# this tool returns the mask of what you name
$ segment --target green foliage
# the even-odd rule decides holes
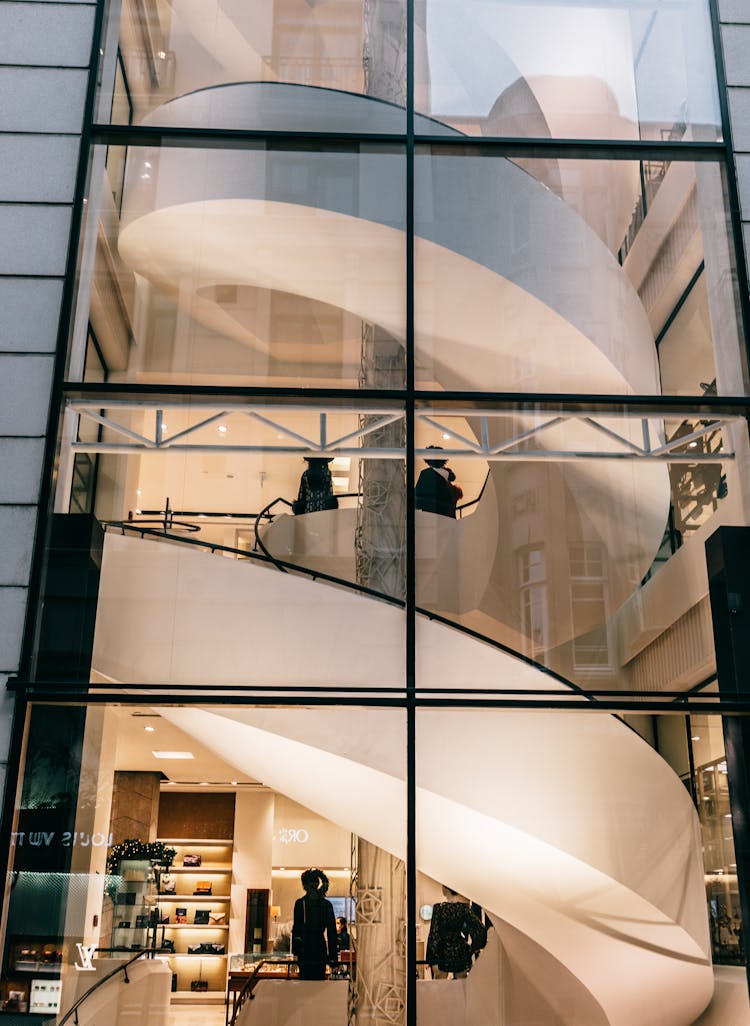
[[[107,859],[107,874],[114,875],[117,871],[120,863],[125,860],[142,861],[148,861],[160,867],[168,868],[173,862],[176,855],[176,849],[168,847],[162,842],[146,842],[135,839],[128,839],[114,846],[109,851]]]

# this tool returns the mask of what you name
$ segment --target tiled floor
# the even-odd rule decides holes
[[[169,1026],[225,1026],[225,1010],[224,1005],[217,1005],[184,1004],[173,1006],[170,1010]]]

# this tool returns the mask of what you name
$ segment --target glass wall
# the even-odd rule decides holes
[[[181,0],[124,0],[107,8],[80,233],[48,529],[33,635],[36,647],[13,834],[0,995],[8,1013],[29,1015],[33,980],[55,979],[67,1009],[92,973],[145,950],[163,1026],[171,1006],[228,997],[228,1022],[244,1026],[301,1017],[338,1026],[601,1026],[736,1026],[724,1009],[745,1007],[741,802],[732,777],[738,763],[725,742],[704,545],[720,526],[748,527],[747,350],[730,202],[732,174],[722,130],[707,2],[589,3],[409,3],[393,0],[279,0],[266,4]],[[329,944],[321,893],[301,906],[302,872],[321,869],[341,929]],[[304,946],[308,912],[315,924],[315,959]]]
[[[671,139],[715,139],[721,132],[708,4],[705,0],[677,4],[653,0],[636,4],[615,1],[604,3],[539,2],[471,0],[459,9],[449,3],[432,0],[419,5],[415,31],[415,109],[467,135],[545,138]]]
[[[120,1023],[128,1005],[150,1023],[167,1022],[170,999],[223,1003],[228,978],[236,1001],[255,971],[254,1015],[281,1014],[279,1000],[293,1013],[295,988],[275,986],[291,979],[324,980],[326,965],[334,965],[333,979],[312,986],[307,1000],[332,1022],[346,1024],[348,1003],[354,997],[374,1015],[380,989],[389,985],[403,997],[405,974],[403,937],[405,914],[405,719],[401,709],[334,706],[162,706],[108,705],[35,705],[28,720],[29,746],[12,834],[12,870],[5,896],[7,941],[1,981],[3,1012],[46,1012],[45,1022],[59,1021],[90,986],[128,963],[132,989],[125,998],[114,984],[102,991],[95,1014]],[[319,874],[304,901],[309,878],[299,879],[309,865]],[[82,1005],[81,1021],[90,1021],[91,1008]]]

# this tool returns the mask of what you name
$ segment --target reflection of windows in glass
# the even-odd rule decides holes
[[[86,453],[76,453],[74,458],[69,511],[73,513],[91,513],[94,509],[99,456]],[[83,378],[87,382],[106,382],[108,374],[106,364],[94,331],[89,326]],[[77,441],[97,442],[102,440],[102,426],[87,418],[81,418],[78,425]]]
[[[349,25],[342,24],[342,9],[337,6],[335,20],[323,26],[319,20],[312,24],[308,17],[298,20],[289,12],[279,17],[274,26],[273,53],[267,60],[282,82],[333,88],[360,93],[363,89],[363,68],[360,12],[354,5],[349,12],[351,21]]]
[[[532,655],[545,649],[547,640],[548,630],[546,563],[543,546],[530,546],[520,551],[518,556],[520,603],[522,632],[527,640],[527,652]]]
[[[740,964],[744,961],[741,914],[738,894],[736,858],[728,789],[727,766],[722,747],[717,737],[712,738],[711,725],[699,717],[690,717],[689,733],[694,756],[700,758],[710,751],[712,761],[696,768],[693,775],[696,805],[700,821],[703,846],[707,903],[710,923],[713,961],[720,964]]]
[[[607,669],[611,664],[607,625],[606,580],[606,570],[602,545],[594,541],[571,544],[569,551],[570,570],[571,605],[573,630],[573,658],[576,668]]]

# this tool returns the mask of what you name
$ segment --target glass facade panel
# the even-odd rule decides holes
[[[281,386],[332,386],[402,388],[405,380],[404,151],[354,145],[336,153],[315,146],[306,151],[270,144],[240,150],[176,148],[110,147],[103,167],[104,148],[95,149],[92,163],[89,213],[82,251],[84,278],[69,377],[76,381],[76,351],[82,347],[86,329],[86,303],[110,371],[110,381]]]
[[[618,717],[581,711],[466,709],[418,709],[416,769],[417,906],[422,967],[418,984],[418,1023],[434,1023],[439,1009],[451,1008],[451,1021],[470,1022],[484,1013],[487,1022],[595,1022],[597,1015],[656,1025],[697,1022],[714,989],[711,956],[734,966],[744,962],[741,919],[736,913],[737,880],[720,717],[644,716]],[[688,745],[710,747],[710,764],[693,768]],[[723,855],[712,852],[717,829],[722,833]],[[592,947],[604,957],[603,963],[591,957]],[[717,1023],[732,1021],[717,1012]]]
[[[62,449],[56,505],[60,512],[92,512],[97,519],[79,524],[82,531],[94,530],[93,548],[99,553],[91,678],[139,683],[273,685],[402,686],[405,672],[405,534],[404,412],[398,404],[243,402],[184,404],[122,398],[115,403],[91,396],[68,404],[64,423],[75,439]],[[97,461],[96,494],[83,509],[79,496],[81,460]],[[71,553],[78,547],[61,515],[53,528],[50,553]],[[283,639],[289,634],[305,640],[293,662]],[[133,642],[151,636],[161,638],[158,646]],[[123,632],[123,615],[131,627]]]
[[[431,1],[417,8],[415,95],[417,110],[460,133],[473,136],[596,139],[717,139],[721,130],[708,2],[697,0],[678,4],[663,0],[640,3],[615,2],[583,4],[572,0],[547,2],[474,0],[460,5]],[[416,131],[432,134],[424,121],[417,121]]]
[[[416,406],[415,515],[417,634],[417,679],[420,687],[451,686],[471,690],[528,688],[529,659],[538,678],[550,669],[573,687],[666,690],[697,684],[705,677],[712,658],[713,641],[708,600],[698,587],[687,597],[684,574],[701,573],[705,562],[705,541],[719,524],[743,518],[743,475],[736,456],[744,448],[742,421],[691,413],[689,400],[677,415],[639,414],[626,407],[576,413],[569,409],[499,408],[488,402],[462,408],[444,401]],[[463,634],[454,644],[472,646],[471,637],[482,639],[487,646],[482,671],[468,662],[459,669],[435,657],[435,650],[450,649],[456,625]],[[670,661],[679,637],[691,638],[675,664]]]
[[[420,149],[415,159],[415,325],[417,381],[424,389],[623,394],[741,394],[747,390],[747,371],[739,358],[738,311],[728,214],[719,166],[709,163],[663,162],[646,183],[642,163],[632,161],[505,159],[478,149],[447,152],[437,147],[430,152]]]
[[[6,888],[7,938],[2,977],[4,1011],[29,1012],[34,1001],[45,1001],[46,1022],[59,1022],[88,987],[132,958],[129,998],[148,1023],[167,1022],[170,990],[180,998],[223,1000],[227,983],[236,1002],[254,970],[254,1012],[294,1014],[298,1001],[326,1022],[346,1026],[348,1002],[356,997],[362,1010],[372,1006],[381,988],[390,987],[403,1004],[405,969],[401,940],[405,915],[405,728],[403,711],[362,707],[98,706],[34,706],[29,718],[29,748],[12,839],[12,886]],[[120,1023],[118,987],[110,985],[95,1014]],[[308,866],[317,872],[306,901],[300,875]],[[289,979],[311,981],[300,988],[286,985]],[[346,920],[337,935],[335,916]]]
[[[260,5],[179,0],[125,0],[121,7],[119,37],[123,77],[127,83],[134,124],[271,131],[345,131],[392,133],[405,131],[406,73],[406,0],[338,0],[326,4],[304,0],[278,0]],[[105,70],[115,62],[114,42],[104,61]],[[101,120],[110,117],[105,92],[101,101]]]

